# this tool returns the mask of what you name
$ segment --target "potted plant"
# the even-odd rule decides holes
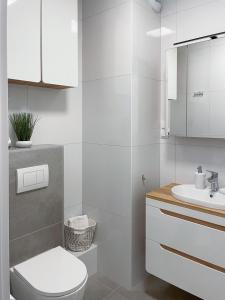
[[[32,113],[20,112],[22,113],[14,113],[9,116],[9,118],[10,122],[18,140],[16,143],[16,147],[21,148],[28,148],[32,146],[32,142],[31,139],[35,125],[36,125],[38,119],[34,117]]]

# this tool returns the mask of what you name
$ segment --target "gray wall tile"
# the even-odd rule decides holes
[[[9,169],[10,182],[9,187],[10,225],[10,234],[11,248],[11,264],[16,261],[20,261],[37,254],[45,250],[44,242],[49,250],[49,245],[55,245],[57,240],[62,240],[62,231],[63,225],[55,227],[54,232],[54,236],[53,237],[44,230],[43,237],[36,233],[49,226],[56,224],[63,224],[64,215],[63,211],[64,203],[64,171],[63,146],[45,145],[41,146],[35,146],[30,149],[16,149],[10,150],[9,157],[10,164]],[[27,193],[16,194],[16,169],[28,167],[44,164],[49,164],[49,186],[43,189],[26,192]],[[24,250],[19,246],[17,241],[21,240],[23,245],[23,241],[26,240],[24,236],[29,236],[27,247]],[[40,244],[38,239],[40,239],[41,246],[33,247],[34,244]],[[59,233],[55,232],[58,227]]]
[[[59,223],[54,225],[53,225],[32,233],[10,241],[10,265],[12,266],[24,261],[32,257],[50,249],[63,244],[63,235],[62,233],[63,223]]]

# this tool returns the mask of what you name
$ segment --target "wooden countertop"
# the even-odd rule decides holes
[[[225,210],[214,209],[185,202],[177,199],[172,196],[171,192],[171,188],[178,184],[173,183],[172,184],[165,186],[146,194],[146,197],[149,198],[156,200],[183,207],[190,209],[199,211],[205,213],[221,217],[225,218]]]

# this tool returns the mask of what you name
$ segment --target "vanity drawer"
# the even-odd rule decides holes
[[[153,241],[147,240],[146,243],[146,269],[149,273],[166,281],[203,299],[210,300],[224,300],[225,290],[225,273],[218,271],[203,264],[195,261],[191,258],[184,257],[182,253],[177,254],[169,250],[165,249],[159,244]]]
[[[146,238],[161,244],[165,245],[183,252],[216,265],[225,268],[225,227],[220,225],[216,225],[212,223],[204,221],[182,214],[151,206],[146,206]]]

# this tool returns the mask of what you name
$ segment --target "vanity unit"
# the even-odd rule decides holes
[[[146,203],[146,268],[147,272],[160,278],[186,291],[203,299],[212,300],[225,300],[225,210],[214,209],[193,204],[178,200],[171,195],[171,189],[174,185],[174,183],[147,194]]]

